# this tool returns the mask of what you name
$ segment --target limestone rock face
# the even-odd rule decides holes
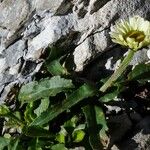
[[[109,50],[112,52],[108,55],[112,57],[116,55],[115,46],[111,41],[109,35],[110,27],[118,20],[122,18],[127,18],[134,15],[139,15],[148,19],[150,19],[149,11],[150,9],[150,5],[149,0],[75,0],[6,0],[1,0],[0,3],[0,95],[0,102],[3,102],[15,84],[22,84],[22,83],[32,79],[35,73],[38,72],[44,60],[40,59],[42,54],[48,46],[54,45],[59,43],[62,48],[70,47],[71,48],[75,65],[75,71],[82,71],[86,65],[100,55],[104,56],[106,51]],[[141,53],[144,53],[141,61],[147,59],[146,52],[145,50]],[[103,56],[99,61],[103,64]],[[136,56],[135,61],[138,59],[139,55]]]

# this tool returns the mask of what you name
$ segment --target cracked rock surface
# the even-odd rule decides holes
[[[88,71],[97,74],[97,64],[98,64],[98,75],[103,75],[104,68],[111,71],[115,69],[115,64],[124,53],[123,48],[118,47],[111,42],[109,35],[110,27],[118,20],[127,18],[135,15],[139,15],[149,20],[150,20],[150,0],[1,0],[0,3],[0,103],[4,102],[15,85],[20,85],[33,79],[34,75],[39,71],[44,61],[41,57],[48,46],[50,47],[54,45],[58,46],[63,49],[70,50],[72,53],[73,59],[75,66],[73,69],[78,72],[83,71],[87,65],[100,56],[97,61],[98,63]],[[131,64],[133,65],[143,61],[148,60],[147,49],[137,52]],[[139,133],[135,133],[133,140],[140,144],[140,142],[137,137],[150,139],[148,134],[146,138],[141,131]],[[91,78],[92,74],[90,72],[87,77]],[[129,119],[127,118],[130,128],[131,124]],[[129,143],[126,140],[120,147],[125,143]]]

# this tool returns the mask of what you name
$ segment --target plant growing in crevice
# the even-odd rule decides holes
[[[102,87],[99,86],[99,81],[91,85],[86,79],[82,83],[78,81],[74,75],[65,68],[65,59],[66,55],[54,47],[48,49],[50,52],[44,67],[48,73],[47,78],[42,78],[37,81],[33,81],[22,86],[20,90],[18,98],[19,106],[16,110],[12,110],[5,105],[0,106],[0,116],[6,119],[4,124],[11,129],[15,129],[13,133],[10,133],[4,130],[3,137],[0,137],[0,149],[6,149],[39,150],[47,149],[56,150],[66,150],[70,148],[81,146],[85,147],[87,150],[94,149],[92,150],[102,149],[106,146],[109,138],[109,132],[103,104],[113,101],[124,91],[126,90],[126,85],[132,81],[136,81],[140,84],[146,83],[150,78],[150,65],[145,63],[136,65],[135,68],[125,75],[123,73],[130,62],[135,52],[150,43],[150,23],[139,16],[135,16],[127,21],[122,21],[116,24],[114,28],[112,29],[110,34],[114,42],[127,47],[130,49],[120,66],[109,79],[101,79]]]
[[[100,89],[100,91],[105,92],[113,83],[114,82],[120,77],[123,72],[127,67],[132,59],[135,53],[136,52],[141,48],[150,44],[150,22],[145,20],[139,16],[134,16],[136,17],[131,18],[130,17],[128,21],[125,21],[121,20],[121,22],[116,24],[114,28],[111,29],[110,35],[112,39],[112,41],[119,44],[127,47],[130,49],[127,55],[122,62],[119,67],[115,72]]]

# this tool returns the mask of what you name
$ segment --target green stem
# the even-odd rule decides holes
[[[113,83],[113,82],[117,80],[127,67],[130,62],[132,59],[134,55],[135,51],[131,50],[129,50],[129,53],[127,55],[124,59],[120,66],[112,75],[106,82],[99,90],[102,92],[105,92]]]

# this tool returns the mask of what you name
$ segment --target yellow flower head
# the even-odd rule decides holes
[[[150,22],[146,20],[145,20],[139,16],[135,16],[133,17],[128,19],[128,21],[122,20],[119,22],[113,27],[111,29],[110,35],[112,39],[112,41],[121,45],[126,46],[135,51],[145,46],[148,46],[150,43]]]

